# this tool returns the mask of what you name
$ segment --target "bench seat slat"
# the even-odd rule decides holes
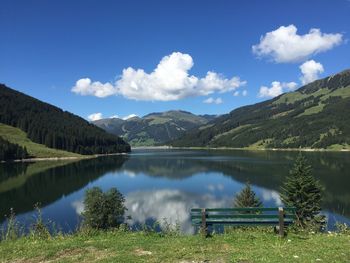
[[[279,223],[279,221],[278,220],[262,221],[256,222],[258,221],[250,221],[244,220],[244,221],[220,220],[210,220],[206,222],[208,224],[206,225],[219,224],[225,225],[223,224],[238,225],[278,225]],[[193,221],[192,223],[195,225],[201,225],[202,222],[200,221]],[[284,221],[284,225],[288,225],[293,223],[293,221]]]
[[[258,208],[260,207],[249,207],[245,208],[206,208],[206,211],[210,212],[214,212],[231,211],[269,211],[278,211],[278,208],[275,207],[271,208],[273,207],[268,208],[264,207]],[[283,207],[284,211],[296,212],[296,208],[292,207]],[[193,208],[192,207],[191,212],[201,212],[202,209],[200,208]]]
[[[250,218],[258,220],[262,219],[266,219],[273,218],[278,219],[279,217],[276,213],[275,215],[269,214],[209,214],[211,213],[207,214],[206,215],[207,220],[218,218],[228,218],[232,219],[239,218]],[[191,219],[201,219],[203,215],[199,214],[194,214],[196,215],[191,215]],[[286,213],[285,218],[295,218],[296,216],[292,214],[287,214]]]

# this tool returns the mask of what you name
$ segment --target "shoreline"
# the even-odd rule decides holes
[[[130,153],[113,153],[109,154],[103,154],[89,155],[83,156],[85,155],[80,156],[76,156],[58,157],[38,157],[23,159],[19,159],[7,161],[0,161],[0,163],[11,163],[28,162],[47,161],[52,161],[71,160],[76,160],[91,159],[106,156],[129,155],[128,154]]]
[[[340,150],[332,149],[325,149],[303,148],[246,148],[224,147],[178,147],[168,146],[164,145],[166,146],[143,146],[133,147],[131,148],[136,150],[149,149],[178,149],[199,150],[229,150],[250,151],[294,151],[313,152],[350,152],[350,149],[338,149]]]
[[[23,159],[19,159],[8,161],[0,161],[0,163],[13,163],[26,162],[49,161],[74,160],[91,159],[106,156],[110,156],[127,155],[134,150],[164,150],[168,149],[181,150],[224,150],[247,151],[279,151],[284,152],[282,151],[293,152],[297,151],[308,152],[334,152],[349,153],[350,149],[342,149],[338,150],[330,149],[323,149],[301,148],[284,148],[286,149],[278,148],[245,148],[223,147],[176,147],[164,145],[165,146],[137,146],[131,148],[131,152],[125,153],[98,154],[94,155],[61,157],[42,157]]]

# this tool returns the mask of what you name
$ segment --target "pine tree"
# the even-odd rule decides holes
[[[320,218],[322,218],[318,216],[321,210],[322,192],[322,188],[318,180],[317,180],[312,176],[311,167],[308,163],[305,157],[300,153],[297,157],[293,167],[290,171],[290,174],[287,178],[281,190],[281,198],[283,202],[286,206],[292,207],[296,207],[297,224],[303,227],[311,223],[321,223]]]
[[[262,205],[262,203],[258,197],[257,197],[255,192],[253,191],[249,182],[247,182],[244,188],[238,193],[236,195],[233,203],[234,207],[261,207]]]

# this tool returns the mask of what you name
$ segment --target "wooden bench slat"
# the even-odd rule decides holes
[[[254,221],[244,221],[220,220],[209,220],[205,223],[207,223],[207,225],[218,224],[222,224],[241,225],[272,225],[272,226],[280,224],[278,220],[262,221],[258,222]],[[284,225],[288,225],[293,223],[293,221],[291,221],[287,220],[289,221],[284,221]],[[194,221],[193,224],[197,225],[201,225],[202,222],[200,221]]]
[[[274,207],[275,208],[269,207],[271,208],[261,207],[248,207],[246,208],[206,208],[206,211],[209,212],[213,212],[218,211],[216,212],[227,211],[278,211],[278,208]],[[286,207],[285,206],[284,211],[288,211],[295,212],[296,210],[296,208],[292,207]],[[201,208],[193,208],[192,207],[191,212],[201,212]]]
[[[233,218],[231,219],[240,218],[250,218],[258,220],[262,219],[266,219],[273,218],[278,219],[279,217],[278,215],[264,214],[207,214],[206,216],[207,220],[218,218]],[[203,215],[199,214],[195,214],[197,215],[191,215],[191,218],[194,219],[201,219]],[[295,218],[295,215],[290,214],[288,214],[284,216],[286,217],[284,218]]]

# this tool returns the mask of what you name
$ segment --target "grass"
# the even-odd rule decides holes
[[[243,148],[249,150],[266,149],[267,147],[273,140],[272,138],[267,138],[269,139],[260,140],[252,144],[247,147]]]
[[[325,106],[325,104],[321,103],[318,104],[318,105],[305,109],[305,111],[297,116],[295,117],[299,117],[309,115],[316,114],[322,111]]]
[[[334,144],[329,146],[328,145],[327,149],[332,150],[338,150],[336,151],[344,150],[348,150],[350,149],[350,145],[348,144]]]
[[[249,127],[253,125],[251,124],[244,124],[246,125],[241,125],[232,129],[228,131],[217,135],[213,137],[209,143],[213,143],[214,142],[218,139],[224,136],[230,135],[234,135],[237,132],[241,131],[241,130]]]
[[[0,246],[0,262],[350,262],[350,234],[307,234],[301,235],[291,233],[284,239],[271,232],[237,230],[230,233],[217,235],[206,239],[199,235],[162,235],[155,233],[114,231],[100,232],[88,235],[79,233],[71,235],[59,235],[53,238],[45,239],[36,239],[29,237],[23,237],[13,241],[1,241]]]
[[[343,98],[345,98],[350,97],[350,86],[346,86],[348,87],[345,87],[337,89],[334,91],[321,97],[321,101],[325,101],[327,99],[332,96],[339,96]]]
[[[314,94],[304,94],[297,91],[296,92],[292,92],[283,94],[279,99],[273,102],[274,105],[277,105],[282,103],[291,104],[299,100],[301,100],[305,98],[309,97]]]
[[[32,142],[27,136],[25,132],[17,128],[0,123],[0,136],[12,143],[14,143],[26,148],[29,154],[34,157],[39,158],[43,158],[64,157],[82,157],[82,155],[61,150],[49,148],[44,145]]]

